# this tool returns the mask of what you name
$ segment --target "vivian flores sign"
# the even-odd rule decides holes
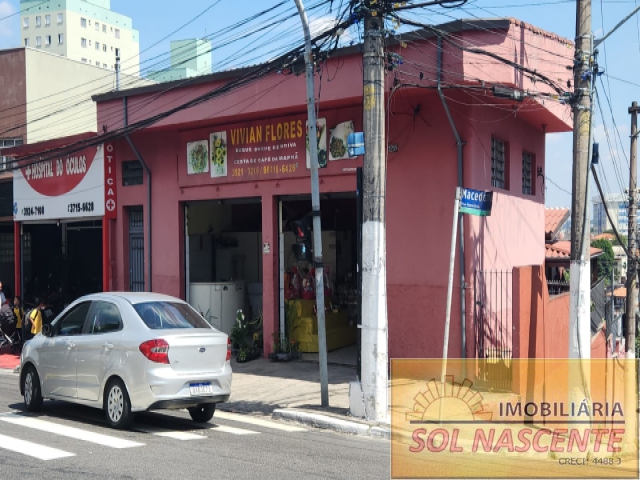
[[[442,382],[442,360],[392,360],[392,478],[638,478],[637,405],[625,405],[624,388],[627,380],[635,383],[635,362],[617,359],[591,360],[586,368],[590,373],[589,400],[575,394],[574,384],[576,360],[501,360],[497,362],[480,359],[466,360],[448,360],[447,374]],[[493,375],[500,375],[501,380],[509,379],[511,391],[495,392],[490,388]]]
[[[182,172],[186,172],[186,184],[196,184],[208,178],[215,179],[212,183],[224,183],[308,176],[308,137],[306,116],[294,116],[277,118],[213,128],[196,132],[183,132],[182,137],[186,146],[186,164]],[[331,165],[338,162],[327,162],[329,143],[327,139],[327,119],[319,118],[317,124],[321,126],[317,138],[320,166],[324,166],[334,174],[343,172],[343,165]],[[332,138],[335,156],[344,152],[340,148],[342,139]],[[357,161],[346,157],[346,162]],[[350,126],[354,122],[347,122]]]
[[[106,199],[104,149],[103,144],[83,150],[65,157],[24,166],[14,171],[14,220],[19,221],[48,220],[104,216]],[[112,170],[111,178],[112,198],[115,203],[115,170]]]

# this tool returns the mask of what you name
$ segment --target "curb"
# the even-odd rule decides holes
[[[271,418],[278,420],[284,420],[322,429],[332,430],[339,433],[380,438],[390,440],[391,436],[390,427],[372,426],[367,424],[349,421],[325,415],[301,411],[286,409],[275,409]]]

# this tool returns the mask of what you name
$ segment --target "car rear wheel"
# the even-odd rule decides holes
[[[125,429],[129,427],[133,420],[133,415],[131,411],[131,405],[127,391],[122,380],[116,378],[109,383],[105,391],[104,406],[108,423],[111,427],[119,429]]]
[[[43,400],[41,392],[40,380],[36,370],[33,366],[29,365],[25,370],[23,377],[23,384],[24,400],[27,412],[36,412],[40,410],[42,406]]]
[[[208,404],[201,404],[195,407],[188,408],[189,413],[193,421],[200,423],[205,423],[210,421],[214,415],[216,407],[216,403],[212,403]]]

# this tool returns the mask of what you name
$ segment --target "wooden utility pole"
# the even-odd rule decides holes
[[[588,225],[587,204],[590,152],[591,112],[591,97],[592,79],[591,72],[592,50],[591,15],[591,0],[578,0],[576,19],[576,48],[574,68],[574,98],[573,107],[574,121],[572,207],[570,285],[571,295],[569,333],[569,358],[590,359],[590,259],[589,240],[590,229]]]
[[[386,281],[386,252],[385,207],[386,173],[385,130],[384,24],[383,13],[386,1],[371,1],[366,8],[364,20],[363,85],[363,117],[365,149],[363,171],[362,277],[361,385],[363,394],[365,414],[368,420],[385,421],[388,417],[388,335]]]

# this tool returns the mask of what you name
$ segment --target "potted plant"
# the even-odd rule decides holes
[[[238,310],[235,324],[231,332],[230,336],[232,347],[235,352],[238,352],[244,348],[248,347],[247,340],[248,326],[245,322],[245,317],[242,310]]]
[[[293,359],[300,359],[301,357],[300,346],[300,342],[296,340],[292,340],[290,344],[290,349],[291,355]]]

